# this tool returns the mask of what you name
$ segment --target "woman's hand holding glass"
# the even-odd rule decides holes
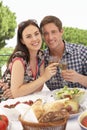
[[[57,63],[55,67],[56,67],[56,71],[57,70],[58,62],[59,60],[57,56],[49,56],[49,64]],[[54,76],[54,74],[51,79],[53,82],[56,82],[56,80]],[[56,74],[56,73],[55,72],[55,74]]]
[[[50,79],[50,78],[54,78],[52,77],[56,74],[57,70],[57,66],[60,64],[56,63],[52,63],[50,64],[46,67],[43,75],[46,80],[46,81]]]

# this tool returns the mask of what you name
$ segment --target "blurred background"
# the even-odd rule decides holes
[[[86,14],[87,10],[87,0],[0,0],[0,67],[2,70],[2,66],[5,66],[6,63],[16,44],[16,35],[17,25],[22,21],[24,21],[28,19],[36,19],[39,25],[43,17],[47,15],[54,15],[60,18],[63,24],[64,30],[64,36],[63,34],[64,39],[68,41],[69,42],[74,43],[87,45],[87,18]],[[41,49],[45,49],[46,47],[44,42]]]

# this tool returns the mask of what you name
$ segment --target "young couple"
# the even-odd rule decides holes
[[[18,25],[17,38],[17,44],[15,48],[13,53],[8,61],[7,66],[7,68],[2,78],[2,81],[1,86],[3,90],[3,96],[6,98],[14,98],[19,97],[33,93],[37,91],[39,91],[43,88],[43,84],[46,83],[48,88],[52,90],[63,87],[63,79],[66,80],[69,87],[78,87],[87,88],[87,47],[83,46],[84,45],[70,44],[68,43],[62,39],[63,34],[63,30],[62,23],[60,19],[54,16],[48,16],[44,17],[40,24],[40,28],[35,20],[28,20],[23,22]],[[49,64],[48,60],[50,55],[53,56],[57,56],[59,60],[63,59],[67,60],[68,68],[67,70],[63,70],[61,74],[60,71],[59,66],[58,68],[59,63],[55,63]],[[45,43],[46,41],[47,48],[44,52],[40,49],[42,44],[42,38],[43,36]],[[52,79],[53,75],[55,77],[56,81]]]

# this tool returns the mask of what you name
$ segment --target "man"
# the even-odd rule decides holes
[[[59,66],[58,69],[57,73],[54,77],[56,80],[56,82],[51,79],[45,83],[47,84],[47,85],[50,90],[54,90],[55,89],[64,87],[64,81],[66,81],[68,86],[70,87],[74,87],[87,88],[87,47],[82,45],[72,44],[67,43],[67,42],[62,39],[63,33],[62,23],[60,19],[54,16],[47,16],[43,18],[40,24],[41,32],[42,30],[42,35],[45,41],[47,46],[48,46],[46,50],[45,51],[45,66],[49,65],[48,64],[48,60],[50,55],[58,57],[59,61],[64,60],[66,60],[68,65],[68,69],[61,72]]]

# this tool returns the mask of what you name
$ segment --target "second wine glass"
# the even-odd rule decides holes
[[[68,66],[67,61],[64,59],[65,60],[61,60],[59,63],[60,72],[63,70],[67,70]],[[63,86],[67,85],[67,80],[66,82],[63,78]]]

